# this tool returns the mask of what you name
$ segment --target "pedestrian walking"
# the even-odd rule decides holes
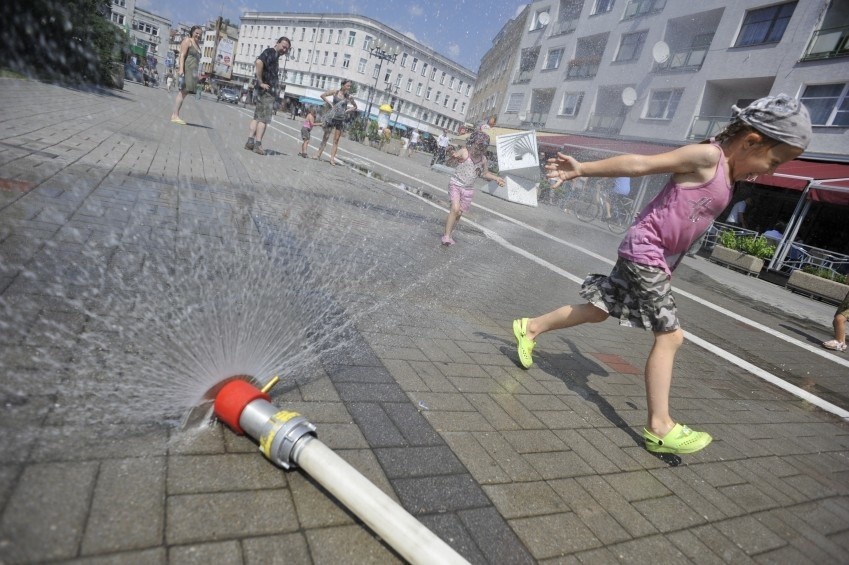
[[[734,183],[756,175],[772,173],[779,165],[800,155],[808,145],[812,132],[808,110],[791,97],[782,94],[757,100],[742,110],[734,106],[732,121],[716,138],[657,155],[621,155],[598,161],[581,163],[561,152],[546,165],[547,177],[556,179],[558,184],[579,177],[632,177],[671,172],[670,180],[637,217],[618,249],[618,260],[609,276],[592,274],[584,281],[580,293],[587,303],[562,307],[536,318],[519,318],[512,323],[520,363],[525,369],[533,366],[532,353],[538,336],[548,331],[604,321],[613,315],[622,326],[641,327],[654,332],[654,343],[645,365],[645,381],[648,415],[642,437],[649,452],[677,454],[691,453],[705,448],[712,440],[710,435],[674,421],[669,414],[669,401],[674,357],[684,338],[671,290],[671,275],[690,246],[730,202]]]
[[[499,186],[503,186],[505,181],[488,170],[486,152],[490,143],[490,136],[477,130],[469,136],[466,147],[454,151],[451,159],[452,163],[457,163],[455,170],[449,181],[449,194],[451,204],[441,242],[445,246],[455,245],[452,235],[453,230],[461,218],[462,214],[468,211],[474,195],[474,181],[478,177],[497,182]]]
[[[169,94],[172,90],[174,83],[173,74],[169,71],[166,77],[166,89]]]
[[[849,317],[849,294],[848,292],[838,307],[833,319],[833,326],[834,332],[832,340],[827,341],[822,344],[825,348],[836,351],[847,351],[846,338],[846,322]]]
[[[356,102],[350,92],[352,81],[348,80],[343,80],[339,89],[326,91],[319,97],[331,108],[322,118],[323,135],[318,152],[314,158],[320,160],[332,131],[333,141],[330,158],[330,163],[334,165],[340,139],[349,115],[357,110]]]
[[[273,47],[266,48],[255,60],[256,85],[255,90],[255,113],[249,127],[249,136],[244,149],[251,150],[260,155],[265,155],[265,151],[262,146],[262,141],[267,124],[270,123],[277,94],[278,82],[278,60],[280,56],[288,53],[291,47],[291,42],[287,37],[281,36]]]
[[[436,143],[437,147],[431,161],[431,167],[436,163],[445,163],[446,153],[449,146],[450,140],[447,129],[443,129],[442,134],[437,138]]]
[[[186,125],[186,122],[180,118],[179,114],[183,103],[188,93],[196,90],[199,64],[201,54],[198,43],[202,35],[202,28],[199,26],[191,26],[188,36],[181,42],[180,51],[178,62],[179,69],[178,80],[178,90],[173,111],[172,110],[171,122],[181,125]]]
[[[417,149],[419,141],[420,135],[418,129],[413,129],[410,134],[410,138],[409,142],[407,146],[407,156],[408,158],[412,156],[413,151]]]
[[[299,154],[299,156],[306,158],[307,156],[307,150],[311,135],[311,130],[315,123],[315,111],[311,106],[307,111],[301,130],[302,145]]]

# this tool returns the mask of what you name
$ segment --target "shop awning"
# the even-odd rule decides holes
[[[628,154],[632,153],[648,155],[660,154],[674,149],[681,146],[680,144],[670,145],[638,141],[604,138],[576,135],[563,135],[539,133],[537,139],[539,150],[547,152],[557,151],[570,148],[597,151],[610,154]]]
[[[842,205],[849,205],[849,164],[795,159],[778,167],[774,175],[763,175],[757,178],[756,183],[802,191],[810,180],[814,180],[810,194],[810,198],[814,201]]]
[[[131,53],[144,57],[146,57],[147,53],[147,48],[143,46],[137,45],[129,45],[129,49]]]
[[[297,100],[301,103],[315,105],[323,105],[325,104],[323,100],[315,98],[303,96],[301,97]]]

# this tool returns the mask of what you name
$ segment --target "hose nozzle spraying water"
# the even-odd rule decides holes
[[[258,441],[260,450],[266,458],[284,469],[300,467],[364,522],[388,544],[411,563],[438,563],[453,564],[468,563],[465,559],[340,457],[318,440],[315,426],[298,413],[279,409],[270,402],[269,390],[280,380],[275,376],[260,390],[248,382],[237,378],[227,382],[215,396],[214,414],[237,434],[245,434]]]

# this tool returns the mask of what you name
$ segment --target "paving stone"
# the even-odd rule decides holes
[[[157,545],[162,539],[164,526],[165,458],[156,458],[111,460],[101,463],[81,547],[81,554],[87,555],[148,548]]]
[[[210,539],[235,539],[245,536],[288,533],[298,530],[297,519],[285,520],[280,517],[295,516],[291,493],[284,489],[266,489],[261,491],[247,491],[178,495],[169,496],[167,500],[165,537],[168,544],[187,544]],[[251,512],[232,512],[233,508],[251,509]]]
[[[403,563],[400,557],[387,546],[378,541],[371,533],[359,526],[352,525],[310,530],[306,534],[307,541],[312,562],[316,565],[334,565],[340,563],[356,564],[377,563],[386,564]]]
[[[242,545],[245,565],[285,565],[291,563],[308,563],[312,562],[304,533],[292,533],[283,535],[252,538],[242,540]]]
[[[529,563],[533,562],[531,556],[515,534],[504,520],[492,507],[486,508],[464,510],[457,513],[466,529],[475,540],[478,547],[485,557],[484,562],[492,563],[501,562],[514,564]]]
[[[457,475],[442,475],[434,477],[420,477],[397,479],[392,481],[402,505],[413,515],[463,510],[488,506],[490,502],[480,487],[469,474],[459,474]]]
[[[19,478],[15,489],[4,508],[0,523],[0,560],[11,563],[32,562],[73,558],[77,556],[78,547],[83,535],[99,465],[95,462],[87,461],[75,463],[57,463],[30,465],[25,468]]]
[[[243,562],[242,557],[242,550],[238,541],[229,541],[225,542],[196,544],[170,547],[168,553],[168,561],[172,563],[204,565],[211,563],[227,563],[240,564]]]
[[[548,483],[543,481],[515,483],[483,486],[483,490],[492,501],[502,516],[508,519],[523,517],[566,512],[570,510],[568,503],[561,499]]]
[[[168,470],[167,489],[169,495],[240,490],[253,490],[285,488],[287,484],[285,473],[257,452],[254,456],[246,457],[240,454],[206,455],[189,455],[173,456],[169,458]]]
[[[768,528],[751,516],[743,516],[716,524],[716,528],[750,556],[782,547],[787,543],[780,538]]]
[[[538,516],[513,519],[508,522],[536,560],[541,560],[566,555],[601,546],[601,542],[581,522],[574,513],[567,512]]]

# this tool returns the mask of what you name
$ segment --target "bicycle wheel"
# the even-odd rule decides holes
[[[615,210],[611,217],[607,221],[608,228],[611,232],[619,234],[624,233],[629,228],[632,223],[634,218],[632,209],[630,206],[622,209]]]
[[[580,199],[576,200],[573,207],[576,217],[580,220],[586,222],[590,222],[600,215],[601,207],[597,197],[588,190],[586,194],[582,195]]]

